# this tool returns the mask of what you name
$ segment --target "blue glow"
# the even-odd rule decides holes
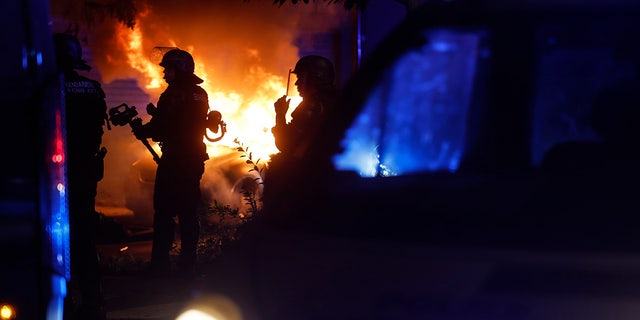
[[[439,52],[447,52],[455,50],[455,46],[451,43],[449,42],[439,41],[435,41],[430,44],[430,46],[434,51]]]
[[[481,33],[443,30],[433,30],[426,33],[429,42],[418,50],[408,52],[387,69],[377,87],[372,91],[361,112],[347,131],[342,142],[345,151],[333,158],[336,169],[357,171],[362,177],[391,176],[429,171],[454,171],[458,168],[464,145],[467,112],[470,102],[477,60],[480,50],[479,45]]]
[[[54,275],[51,278],[51,282],[53,295],[49,301],[47,308],[47,319],[52,320],[62,320],[64,316],[64,299],[67,293],[66,282],[66,278]]]
[[[52,138],[48,143],[48,149],[44,159],[47,159],[46,168],[48,172],[43,185],[43,192],[48,201],[43,201],[41,210],[42,218],[48,237],[50,252],[51,265],[53,269],[61,275],[68,279],[70,278],[70,258],[69,225],[68,198],[66,191],[66,166],[65,157],[60,155],[66,155],[65,144],[64,110],[60,109],[55,111],[53,116],[55,123],[51,123],[50,134]]]
[[[28,66],[28,55],[26,47],[23,47],[22,50],[22,66],[23,70],[27,70]]]

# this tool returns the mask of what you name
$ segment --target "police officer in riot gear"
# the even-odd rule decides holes
[[[286,122],[286,115],[290,105],[290,100],[285,94],[274,103],[275,114],[275,125],[272,130],[279,153],[272,155],[265,179],[265,211],[280,211],[273,214],[277,215],[287,210],[282,207],[294,207],[296,201],[305,197],[296,195],[305,195],[313,192],[313,184],[323,177],[313,177],[314,172],[329,172],[332,167],[330,160],[326,155],[332,152],[321,144],[323,133],[322,128],[326,127],[329,115],[333,113],[338,101],[339,93],[334,83],[335,79],[334,65],[329,59],[316,55],[307,55],[298,60],[293,71],[297,78],[295,84],[300,95],[303,99],[291,114],[291,122]]]
[[[133,132],[138,139],[150,138],[160,143],[162,153],[156,173],[153,202],[154,206],[153,239],[151,263],[151,271],[162,276],[171,270],[170,251],[174,238],[174,217],[177,216],[181,241],[181,248],[178,263],[178,275],[193,276],[197,256],[196,252],[199,234],[199,224],[197,211],[202,201],[200,186],[200,180],[204,171],[204,163],[208,158],[203,140],[205,133],[207,112],[209,108],[207,92],[198,85],[204,81],[194,74],[194,60],[188,52],[178,49],[172,49],[164,54],[160,66],[164,67],[164,79],[169,85],[159,98],[157,108],[149,105],[146,110],[152,117],[149,122],[141,126],[133,128]]]
[[[318,134],[317,130],[325,119],[326,113],[336,104],[337,91],[334,85],[334,70],[333,63],[325,57],[314,55],[310,55],[300,58],[292,72],[298,76],[295,84],[303,100],[291,114],[291,121],[287,124],[285,116],[289,108],[290,100],[286,95],[278,99],[274,104],[276,115],[276,122],[272,130],[275,140],[276,146],[284,156],[289,157],[299,158],[307,152],[308,143]]]
[[[100,281],[99,260],[96,248],[96,238],[99,216],[95,209],[95,199],[98,181],[103,177],[103,159],[107,149],[100,148],[102,141],[103,127],[107,119],[105,95],[99,82],[80,75],[76,70],[87,71],[91,69],[82,58],[82,48],[77,38],[69,34],[61,33],[53,35],[59,73],[63,76],[65,102],[68,181],[68,199],[69,203],[71,280],[66,300],[65,319],[105,319]]]

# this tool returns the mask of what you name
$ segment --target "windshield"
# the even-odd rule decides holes
[[[465,140],[465,124],[478,63],[482,63],[483,50],[481,46],[483,33],[476,31],[461,31],[445,29],[425,31],[426,44],[417,50],[409,51],[388,68],[376,88],[372,91],[361,112],[350,129],[346,133],[342,144],[345,151],[333,159],[337,169],[357,171],[362,177],[391,176],[417,172],[442,170],[455,171],[458,167]]]

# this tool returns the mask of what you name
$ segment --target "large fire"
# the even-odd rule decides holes
[[[270,129],[274,124],[274,118],[275,114],[272,107],[274,101],[288,91],[291,102],[291,112],[301,100],[294,86],[287,88],[286,84],[295,83],[289,79],[283,80],[281,76],[271,74],[260,66],[251,66],[248,71],[247,80],[258,84],[254,91],[247,93],[236,92],[214,87],[208,79],[215,76],[215,62],[209,61],[203,56],[192,54],[196,65],[195,73],[204,80],[202,87],[208,92],[210,109],[221,111],[227,128],[227,133],[221,140],[213,143],[204,138],[210,155],[217,155],[226,152],[227,148],[219,148],[220,146],[233,148],[237,147],[238,141],[250,147],[256,157],[266,162],[270,155],[277,152]],[[170,49],[178,47],[173,39],[165,39],[166,46],[152,48],[151,54],[145,54],[145,49],[142,45],[144,36],[140,29],[130,29],[121,24],[117,26],[117,38],[121,40],[127,56],[127,62],[134,69],[140,72],[142,86],[153,96],[166,87],[163,78],[162,68],[158,64],[163,54]],[[258,57],[260,53],[257,49],[247,49],[246,54],[252,56]],[[183,49],[192,52],[197,51],[194,47]]]
[[[195,74],[205,81],[201,86],[208,92],[210,109],[221,112],[227,131],[222,139],[214,143],[206,141],[210,158],[207,162],[202,184],[212,200],[233,205],[233,186],[250,170],[236,149],[240,144],[250,151],[254,160],[266,165],[270,155],[277,152],[270,129],[275,124],[273,102],[286,93],[292,99],[289,114],[301,100],[294,85],[296,79],[289,72],[301,54],[301,50],[320,51],[328,49],[308,43],[318,34],[331,32],[348,20],[350,14],[340,6],[323,3],[276,6],[269,1],[212,1],[208,4],[183,2],[157,2],[142,4],[133,29],[112,21],[100,25],[89,32],[89,37],[94,66],[98,68],[105,86],[118,79],[135,79],[138,88],[147,95],[149,102],[156,104],[159,96],[166,87],[159,61],[166,50],[177,47],[191,53],[195,62]],[[104,180],[99,185],[97,203],[106,206],[123,206],[125,196],[129,205],[131,194],[139,193],[150,206],[148,190],[133,190],[121,187],[124,181],[131,180],[131,164],[150,160],[150,155],[128,130],[120,128],[105,132],[103,140],[109,151],[106,159]],[[149,118],[144,109],[145,104],[136,106],[145,123]],[[107,92],[108,99],[115,95],[111,92]],[[112,101],[118,104],[129,101]],[[144,181],[142,176],[136,180]]]

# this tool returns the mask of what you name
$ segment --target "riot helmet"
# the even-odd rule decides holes
[[[183,50],[177,49],[172,49],[164,54],[164,55],[159,65],[166,68],[170,67],[175,68],[177,71],[185,73],[194,73],[194,61],[191,55],[187,52]]]
[[[174,68],[176,71],[185,75],[191,75],[193,79],[196,83],[200,83],[204,81],[193,74],[194,72],[194,60],[190,53],[186,51],[177,48],[166,52],[163,57],[159,65],[165,68]]]
[[[73,69],[89,71],[92,68],[88,65],[87,65],[85,60],[82,59],[82,47],[76,36],[66,33],[56,33],[53,37],[57,63],[60,70],[69,70]]]
[[[328,59],[324,57],[316,55],[308,55],[299,59],[295,66],[294,70],[292,72],[300,77],[303,74],[308,75],[311,82],[318,85],[333,85],[335,76],[333,63]]]

